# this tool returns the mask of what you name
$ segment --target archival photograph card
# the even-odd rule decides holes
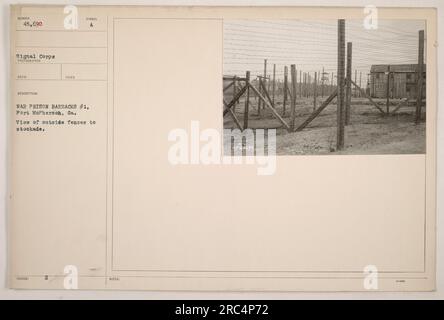
[[[434,8],[232,7],[65,6],[15,5],[11,7],[11,39],[9,127],[9,287],[17,289],[193,290],[207,291],[432,291],[435,287],[435,248],[437,65],[436,45],[437,23]]]

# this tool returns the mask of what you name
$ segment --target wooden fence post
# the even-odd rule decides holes
[[[283,106],[283,116],[285,116],[286,108],[287,99],[288,81],[288,68],[286,65],[284,68],[284,89]]]
[[[265,79],[267,71],[267,59],[264,59],[264,74],[263,72],[264,82],[265,80]],[[260,117],[261,111],[260,112],[261,108],[261,107],[265,108],[265,106],[262,106],[262,102],[263,101],[259,100],[258,107],[258,114]],[[259,93],[262,93],[262,89],[260,85],[260,81],[262,80],[259,80]]]
[[[354,82],[357,83],[357,71],[355,68]],[[353,91],[353,96],[356,97],[357,95],[356,90]]]
[[[244,124],[243,128],[244,130],[248,128],[249,107],[249,100],[250,82],[250,71],[246,71],[246,87],[247,85],[245,101],[244,114]]]
[[[296,75],[296,69],[294,64],[292,64],[291,67],[291,75],[292,87],[291,104],[290,123],[290,132],[294,131],[296,111],[296,84],[297,80]]]
[[[237,92],[237,81],[236,76],[234,76],[233,83],[233,99],[236,96]],[[232,107],[233,112],[235,112],[236,104]]]
[[[299,97],[302,98],[302,72],[300,69],[299,74]]]
[[[342,150],[344,147],[344,124],[345,120],[344,95],[344,84],[345,76],[344,78],[345,52],[345,19],[338,19],[338,51],[337,58],[338,56],[337,69],[337,82],[338,86],[337,103],[337,150]]]
[[[352,71],[352,42],[348,42],[347,45],[347,56],[346,77],[346,95],[345,100],[346,98],[345,111],[345,125],[348,125],[350,122],[351,103],[352,91],[351,83]]]
[[[316,110],[317,100],[317,72],[315,72],[314,79],[314,103],[313,110]]]
[[[266,87],[266,83],[267,71],[267,59],[264,59],[264,73],[262,81],[263,81],[264,87]],[[262,105],[262,106],[265,111],[265,105]]]
[[[312,88],[311,87],[311,76],[309,71],[307,74],[307,97],[310,97]]]
[[[311,92],[310,83],[310,74],[311,73],[307,72],[307,99],[310,95],[310,90]]]
[[[311,95],[313,91],[312,78],[311,74],[309,72],[308,76],[309,90],[309,96]]]
[[[388,115],[390,111],[389,109],[390,97],[390,66],[389,64],[387,70],[387,74],[386,95],[386,114]]]
[[[275,84],[276,78],[275,79],[276,73],[276,64],[273,64],[273,72],[272,93],[272,98],[273,106],[275,106],[275,96],[276,82]]]
[[[321,92],[321,96],[324,97],[324,66],[322,69],[322,74],[320,75],[322,83]]]
[[[419,33],[418,59],[417,74],[417,98],[416,105],[415,120],[415,124],[418,124],[420,122],[421,118],[422,99],[423,85],[424,62],[424,30],[420,30]]]

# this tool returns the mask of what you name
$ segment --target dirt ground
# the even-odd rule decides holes
[[[329,154],[412,154],[425,153],[425,121],[417,125],[414,124],[414,115],[415,109],[414,105],[403,106],[394,114],[387,116],[382,115],[366,98],[352,98],[350,123],[345,129],[345,150],[336,151],[336,101],[334,101],[302,131],[289,133],[272,114],[269,110],[261,110],[261,117],[258,116],[256,98],[250,98],[251,104],[249,110],[249,128],[256,129],[277,128],[277,155],[286,155]],[[313,111],[313,98],[301,98],[297,98],[295,127],[302,123]],[[236,115],[243,124],[244,101],[242,99],[235,109]],[[236,128],[235,122],[228,113],[224,118],[224,128]],[[282,97],[275,97],[276,108],[281,116],[283,114]],[[385,99],[375,100],[384,111],[386,109]],[[394,110],[401,100],[393,100],[390,105],[390,110]],[[290,106],[287,106],[284,118],[289,123]],[[317,107],[328,97],[318,97]],[[425,119],[425,107],[421,118]]]

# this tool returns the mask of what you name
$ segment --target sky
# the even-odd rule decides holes
[[[324,70],[327,77],[331,79],[331,72],[337,73],[337,20],[224,20],[224,75],[234,75],[243,76],[247,70],[251,71],[252,76],[263,74],[264,64],[264,59],[267,59],[267,73],[272,72],[274,63],[276,65],[276,79],[282,79],[285,65],[295,64],[298,71],[314,73]],[[356,69],[359,78],[362,72],[362,82],[366,80],[372,64],[416,64],[418,57],[418,30],[425,30],[425,22],[421,20],[378,20],[378,30],[369,30],[364,28],[362,20],[346,20],[345,24],[346,42],[353,42],[353,56],[352,63],[353,77]]]

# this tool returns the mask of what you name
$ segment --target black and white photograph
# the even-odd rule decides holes
[[[276,155],[353,154],[423,154],[426,150],[426,37],[425,20],[384,20],[366,21],[365,20],[224,20],[223,121],[224,129],[239,129],[245,135],[259,129],[276,129]]]

